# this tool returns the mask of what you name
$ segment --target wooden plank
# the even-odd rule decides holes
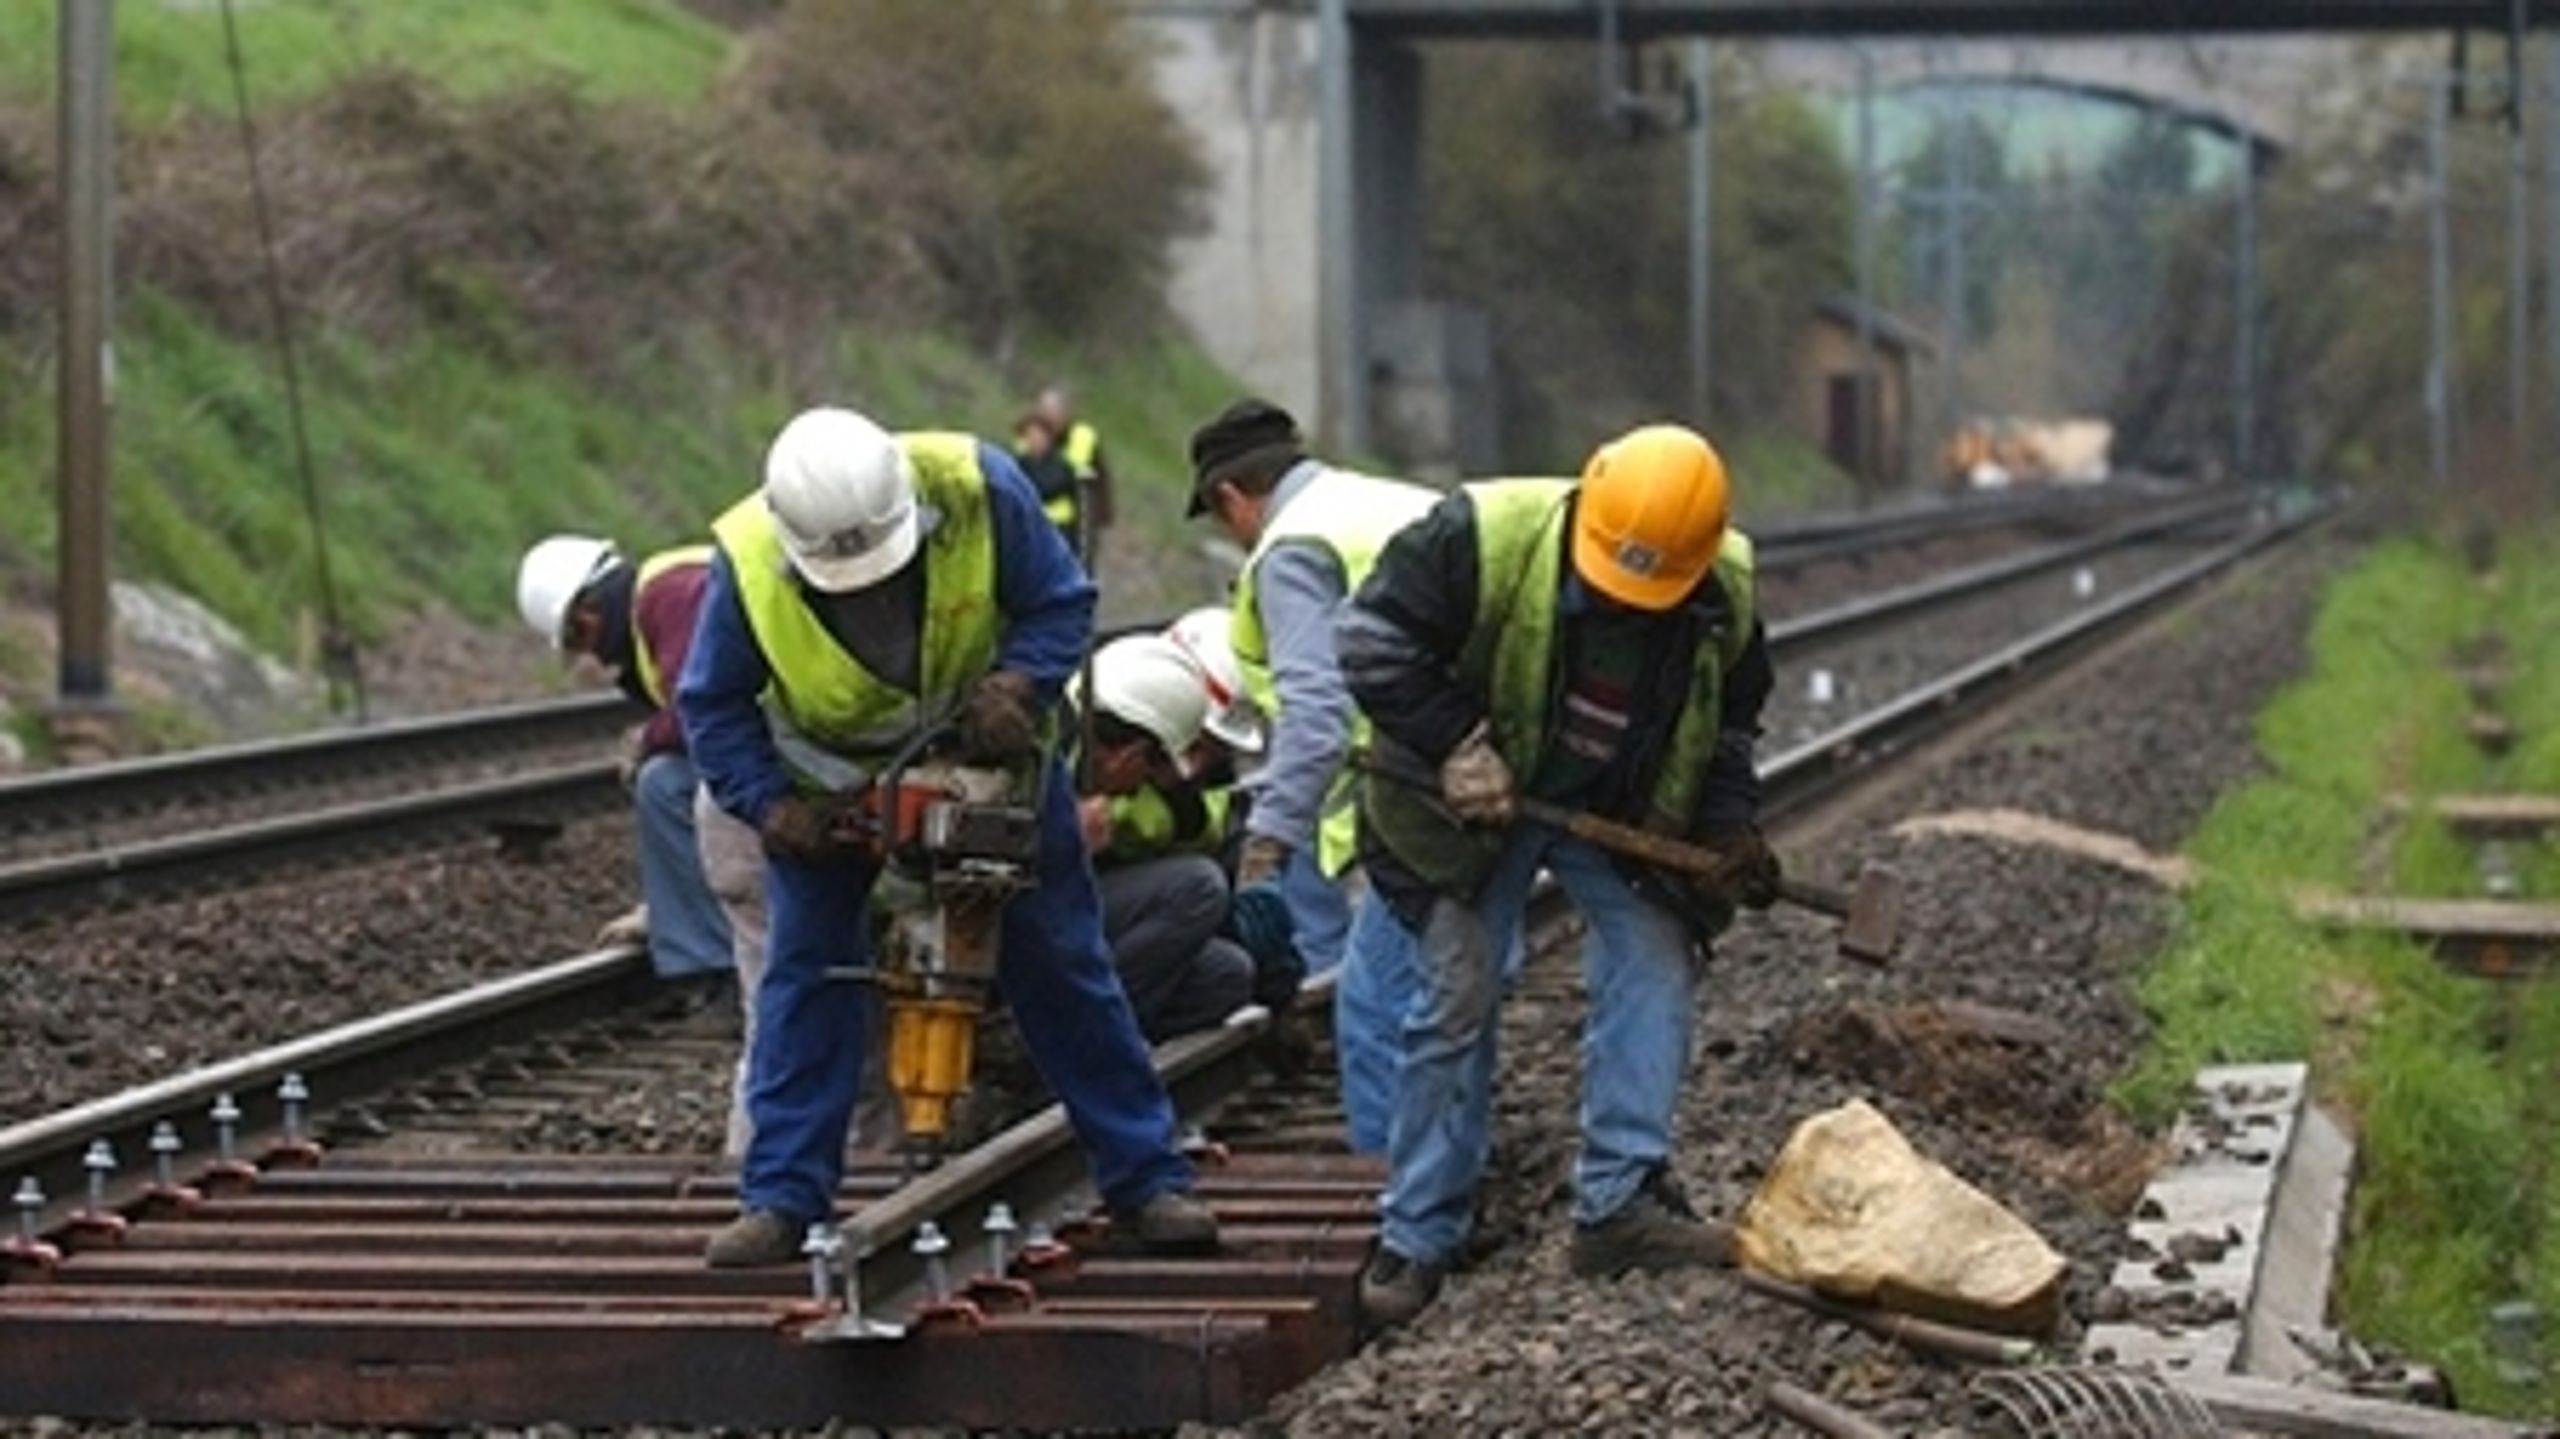
[[[2181,1375],[2174,1382],[2211,1409],[2219,1420],[2238,1429],[2269,1434],[2334,1436],[2338,1439],[2522,1439],[2559,1433],[2549,1426],[2536,1426],[2351,1396],[2234,1375]]]
[[[2551,961],[2560,955],[2560,905],[2492,900],[2438,900],[2310,894],[2295,896],[2295,913],[2304,920],[2339,930],[2396,934],[2426,945],[2446,960],[2489,978],[2519,977],[2548,971]]]
[[[2468,732],[2475,744],[2485,752],[2492,755],[2504,755],[2514,746],[2517,732],[2511,722],[2503,716],[2485,711],[2473,713],[2468,724]]]
[[[2296,914],[2307,921],[2347,929],[2392,931],[2418,939],[2500,940],[2521,944],[2560,944],[2560,904],[2485,900],[2428,899],[2307,893],[2295,897]]]
[[[2521,838],[2538,836],[2560,826],[2560,794],[2508,793],[2437,795],[2420,800],[2403,794],[2389,797],[2385,804],[2395,813],[2404,815],[2414,810],[2431,813],[2459,833],[2472,838]]]

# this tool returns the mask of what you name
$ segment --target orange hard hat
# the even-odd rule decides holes
[[[1641,427],[1597,449],[1584,469],[1574,518],[1571,556],[1578,575],[1601,594],[1637,609],[1660,611],[1679,604],[1712,567],[1719,553],[1731,510],[1726,467],[1712,446],[1698,433],[1676,424]]]

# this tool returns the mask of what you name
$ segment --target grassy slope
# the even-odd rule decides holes
[[[639,378],[635,395],[606,395],[548,370],[513,368],[467,346],[430,338],[392,352],[326,334],[312,341],[305,390],[336,576],[368,628],[431,596],[492,621],[509,615],[512,570],[522,545],[554,527],[601,531],[643,548],[697,534],[715,512],[754,485],[764,440],[797,404],[831,398],[865,406],[894,426],[969,428],[1001,440],[1021,391],[986,362],[936,339],[872,336],[847,342],[835,368],[847,381],[838,396],[792,396],[745,378],[751,367],[702,354]],[[125,314],[115,465],[117,544],[124,569],[178,583],[270,645],[288,642],[313,603],[312,558],[269,352],[215,334],[176,306],[146,297]],[[1110,438],[1128,529],[1150,550],[1187,555],[1179,518],[1182,435],[1232,394],[1232,382],[1188,347],[1165,343],[1075,375],[1087,410]],[[42,560],[51,556],[51,408],[44,394],[0,400],[0,544]],[[1115,610],[1152,613],[1196,596],[1155,588],[1135,572],[1114,581]]]
[[[552,369],[522,367],[433,330],[394,351],[342,334],[305,335],[306,403],[334,569],[362,627],[376,630],[408,605],[433,597],[487,620],[505,619],[514,559],[528,540],[556,527],[603,531],[641,548],[697,534],[710,515],[753,484],[764,440],[793,408],[826,399],[859,404],[895,426],[969,428],[1002,440],[1027,388],[1052,374],[1068,378],[1107,437],[1122,489],[1123,552],[1189,554],[1177,507],[1183,435],[1234,394],[1234,383],[1190,347],[1169,341],[1078,364],[1054,347],[1012,376],[956,346],[926,336],[849,335],[831,368],[838,389],[786,395],[755,363],[711,349],[649,360],[613,394]],[[315,605],[314,569],[272,351],[217,332],[163,296],[128,296],[118,319],[119,388],[114,481],[119,570],[185,587],[270,646],[291,647]],[[352,71],[390,60],[439,76],[465,94],[565,76],[598,97],[698,98],[731,57],[731,37],[666,0],[237,0],[252,91],[263,105],[307,94]],[[217,7],[130,0],[117,8],[120,123],[146,126],[231,101]],[[48,562],[52,554],[52,402],[48,383],[0,389],[0,561]],[[53,6],[0,4],[0,93],[51,94]],[[1122,566],[1109,605],[1118,614],[1158,613],[1190,599],[1188,566]],[[46,379],[50,366],[32,356],[24,373]]]
[[[2312,670],[2260,716],[2260,745],[2274,773],[2223,798],[2189,845],[2212,877],[2188,902],[2179,936],[2144,985],[2159,1024],[2154,1048],[2124,1096],[2154,1118],[2167,1112],[2198,1063],[2310,1056],[2325,1091],[2352,1109],[2363,1148],[2339,1303],[2349,1327],[2448,1368],[2468,1407],[2550,1414],[2560,1394],[2550,1382],[2501,1371],[2489,1335],[2488,1308],[2510,1298],[2538,1298],[2546,1315],[2560,1303],[2560,1206],[2545,1180],[2560,1117],[2551,1081],[2560,1062],[2560,991],[2459,978],[2406,942],[2326,937],[2291,920],[2281,895],[2299,885],[2450,896],[2479,893],[2473,853],[2430,821],[2381,838],[2370,828],[2382,794],[2560,785],[2560,669],[2535,640],[2560,623],[2560,590],[2547,549],[2510,554],[2507,590],[2485,592],[2446,550],[2407,540],[2382,547],[2333,586],[2312,637]],[[2543,738],[2506,768],[2483,759],[2462,736],[2469,702],[2447,659],[2458,642],[2484,630],[2504,631],[2519,651],[2518,718]]]
[[[540,78],[567,78],[597,97],[689,99],[700,95],[729,58],[731,37],[670,0],[521,0],[460,4],[447,0],[235,0],[251,94],[262,104],[307,95],[348,72],[390,60],[443,79],[462,94],[483,93]],[[217,0],[128,0],[116,8],[116,93],[120,124],[151,125],[191,111],[229,112],[233,100]],[[0,4],[0,90],[16,97],[51,98],[57,49],[54,5],[37,0]]]

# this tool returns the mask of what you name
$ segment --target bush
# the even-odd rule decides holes
[[[905,195],[922,249],[979,332],[1009,343],[1026,317],[1063,333],[1080,333],[1133,313],[1155,319],[1168,242],[1196,227],[1204,169],[1174,118],[1148,87],[1143,60],[1107,0],[801,0],[782,15],[743,80],[744,90],[790,120],[807,124],[838,154],[869,156],[873,178]]]

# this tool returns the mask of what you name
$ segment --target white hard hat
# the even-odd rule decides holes
[[[834,593],[861,589],[892,576],[912,558],[921,540],[913,466],[896,439],[873,421],[848,409],[823,408],[806,411],[789,422],[771,443],[766,463],[763,496],[792,565],[813,587]]]
[[[556,534],[537,543],[526,552],[520,563],[516,589],[519,610],[526,623],[556,649],[564,647],[567,617],[578,596],[598,577],[620,561],[617,549],[608,539]]]
[[[1231,643],[1232,611],[1222,606],[1195,608],[1175,621],[1165,634],[1192,664],[1197,682],[1203,689],[1209,706],[1206,729],[1226,745],[1242,754],[1260,754],[1265,744],[1263,715],[1246,692],[1242,665]]]
[[[1190,662],[1169,639],[1158,634],[1124,636],[1105,645],[1093,655],[1092,668],[1096,708],[1152,735],[1186,774],[1189,754],[1199,738],[1208,714],[1208,701]]]

